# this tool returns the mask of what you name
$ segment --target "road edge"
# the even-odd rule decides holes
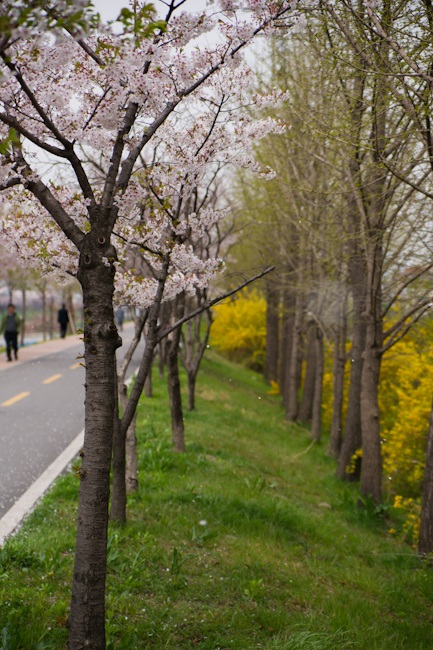
[[[0,546],[2,546],[7,538],[19,527],[25,516],[29,514],[39,500],[52,485],[55,480],[68,466],[78,454],[83,445],[84,439],[84,431],[83,429],[61,454],[53,461],[27,490],[3,516],[0,520]]]
[[[57,477],[63,472],[78,454],[82,448],[84,443],[84,428],[61,454],[49,465],[39,477],[3,516],[0,520],[0,547],[4,545],[4,541],[13,533],[18,529],[23,520],[32,510],[40,499],[52,485]],[[125,382],[128,387],[135,378],[137,369]]]

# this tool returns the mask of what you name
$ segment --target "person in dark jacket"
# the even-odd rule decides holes
[[[124,316],[124,312],[123,307],[119,306],[116,311],[115,314],[116,323],[120,331],[124,330],[123,329]]]
[[[61,308],[58,311],[58,320],[57,318],[60,328],[60,334],[61,338],[65,338],[66,333],[68,324],[69,324],[69,317],[67,309],[65,304],[63,304]]]
[[[7,361],[12,361],[12,351],[13,349],[15,361],[18,359],[18,335],[21,322],[20,318],[16,312],[14,305],[10,303],[8,306],[7,311],[3,316],[0,326],[0,333],[4,333],[6,345]]]

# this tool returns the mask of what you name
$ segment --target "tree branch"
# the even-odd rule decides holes
[[[16,157],[23,174],[23,185],[35,196],[68,238],[72,241],[79,251],[85,235],[66,212],[60,202],[56,199],[47,186],[43,183],[41,179],[33,180],[33,172],[29,165],[25,160],[21,151],[16,150]]]
[[[398,335],[391,337],[388,343],[384,346],[382,348],[380,352],[382,355],[390,349],[394,345],[400,341],[407,333],[423,316],[426,312],[432,308],[433,304],[429,302],[422,307],[420,307],[421,310],[417,316],[409,322],[405,328],[401,329]]]
[[[260,273],[250,278],[237,287],[206,303],[200,307],[194,310],[176,322],[171,326],[160,333],[157,339],[157,344],[174,330],[181,326],[184,323],[212,307],[212,306],[238,292],[250,284],[261,278],[267,274],[275,270],[275,266],[271,266]]]

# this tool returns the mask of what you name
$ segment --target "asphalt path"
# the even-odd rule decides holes
[[[32,506],[34,499],[25,497],[30,493],[35,493],[36,485],[43,479],[44,486],[40,488],[41,494],[49,484],[76,455],[82,444],[82,432],[84,425],[84,369],[79,358],[83,352],[83,344],[78,337],[70,337],[34,345],[20,349],[18,361],[6,362],[5,355],[0,362],[0,539],[2,534],[1,523],[9,519],[7,533],[17,525],[27,509]],[[118,354],[120,359],[133,335],[133,325],[129,322],[122,333],[123,345]],[[135,356],[128,373],[133,373],[139,361],[141,348]],[[11,524],[11,515],[21,499],[20,514],[15,513]]]

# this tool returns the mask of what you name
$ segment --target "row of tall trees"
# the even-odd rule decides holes
[[[237,194],[255,228],[262,254],[265,237],[270,243],[266,256],[278,260],[278,282],[265,282],[268,310],[268,342],[265,373],[268,379],[279,380],[288,419],[310,422],[313,439],[320,438],[324,340],[333,343],[334,395],[330,453],[338,459],[337,475],[345,479],[360,478],[361,495],[378,503],[382,500],[382,460],[378,392],[382,357],[431,309],[431,193],[432,154],[430,129],[431,99],[432,14],[430,3],[392,2],[385,0],[375,3],[345,0],[339,4],[322,2],[318,11],[309,14],[306,31],[292,41],[275,40],[270,53],[270,65],[263,78],[277,84],[287,92],[287,100],[278,114],[288,126],[284,135],[272,136],[257,148],[257,157],[277,171],[275,180],[265,184],[243,177]],[[348,365],[350,377],[346,397],[344,391],[344,372]],[[429,535],[429,551],[433,549],[433,535]],[[343,398],[348,402],[343,419]]]

